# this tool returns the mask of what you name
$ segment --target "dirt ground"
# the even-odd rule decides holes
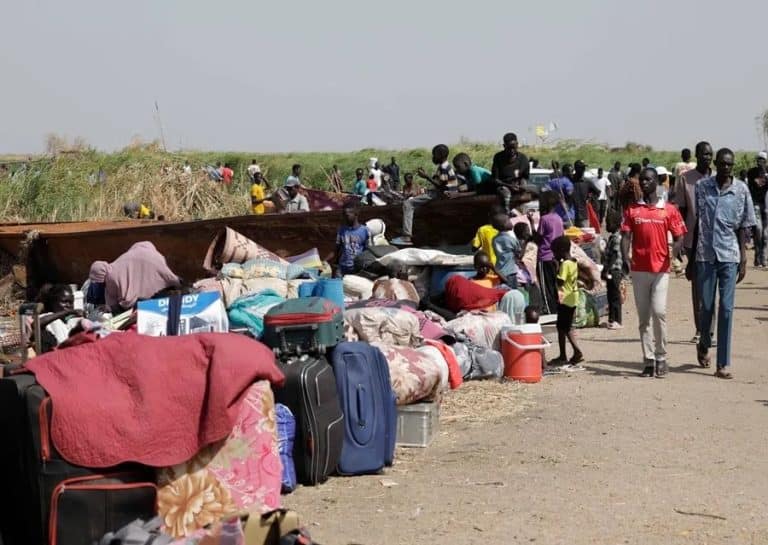
[[[325,545],[355,544],[376,545],[438,543],[463,544],[518,543],[561,544],[768,544],[768,271],[750,269],[746,279],[738,288],[733,355],[735,380],[728,382],[712,378],[712,371],[695,366],[689,284],[683,279],[672,280],[668,309],[671,374],[664,380],[639,378],[641,356],[633,302],[624,306],[625,330],[586,329],[580,334],[588,361],[585,372],[547,377],[538,385],[471,383],[448,395],[443,405],[439,435],[427,449],[398,449],[395,466],[379,476],[336,478],[317,488],[301,488],[285,499],[286,506],[298,510],[316,540]]]

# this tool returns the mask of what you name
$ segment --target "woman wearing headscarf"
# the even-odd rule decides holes
[[[169,288],[176,288],[181,286],[181,282],[178,276],[169,268],[163,255],[159,253],[153,244],[145,241],[134,244],[130,249],[105,267],[101,262],[95,262],[91,270],[96,266],[97,280],[100,272],[104,271],[104,299],[107,306],[114,310],[126,310],[132,308],[139,300],[151,298],[158,293]]]
[[[105,283],[107,272],[109,269],[109,263],[105,261],[96,261],[91,266],[89,274],[89,279],[88,288],[85,297],[85,302],[96,306],[105,305]]]

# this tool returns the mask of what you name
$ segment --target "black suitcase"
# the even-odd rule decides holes
[[[96,470],[72,465],[61,458],[52,443],[50,434],[51,400],[30,373],[0,378],[0,425],[4,438],[0,451],[0,485],[2,490],[0,508],[0,531],[4,545],[80,545],[93,543],[106,533],[121,527],[138,518],[148,519],[155,515],[157,492],[153,469],[129,463],[116,468]]]
[[[285,404],[296,416],[296,435],[293,453],[298,482],[305,485],[314,485],[325,482],[330,474],[334,472],[340,458],[344,439],[344,423],[337,392],[336,381],[331,367],[324,356],[305,356],[279,361],[279,366],[285,375],[285,386],[275,390],[275,402]]]

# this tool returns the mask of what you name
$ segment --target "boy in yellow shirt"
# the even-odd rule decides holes
[[[493,240],[500,232],[492,225],[494,216],[504,212],[500,206],[493,206],[489,214],[489,223],[478,228],[475,236],[471,243],[472,249],[476,252],[479,250],[485,253],[490,259],[491,265],[496,266],[497,258],[493,246]]]
[[[551,248],[555,258],[560,263],[557,278],[557,282],[560,294],[560,298],[557,308],[557,325],[559,349],[559,356],[547,364],[551,366],[563,366],[564,370],[569,371],[584,370],[579,364],[585,360],[576,340],[576,336],[573,327],[573,321],[579,295],[578,280],[578,266],[575,259],[571,258],[571,240],[565,236],[560,236],[552,242]],[[569,361],[566,356],[566,337],[575,352]]]

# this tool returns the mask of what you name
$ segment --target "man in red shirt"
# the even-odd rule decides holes
[[[666,313],[670,263],[670,252],[667,233],[671,233],[676,243],[688,232],[684,220],[675,206],[659,200],[656,193],[659,178],[654,168],[645,168],[640,174],[640,185],[643,196],[643,203],[632,205],[625,210],[622,228],[622,249],[625,256],[629,255],[630,243],[632,250],[631,265],[633,288],[639,320],[639,327],[645,365],[641,376],[663,378],[668,372],[666,357]],[[653,323],[653,335],[651,331],[651,319]]]

